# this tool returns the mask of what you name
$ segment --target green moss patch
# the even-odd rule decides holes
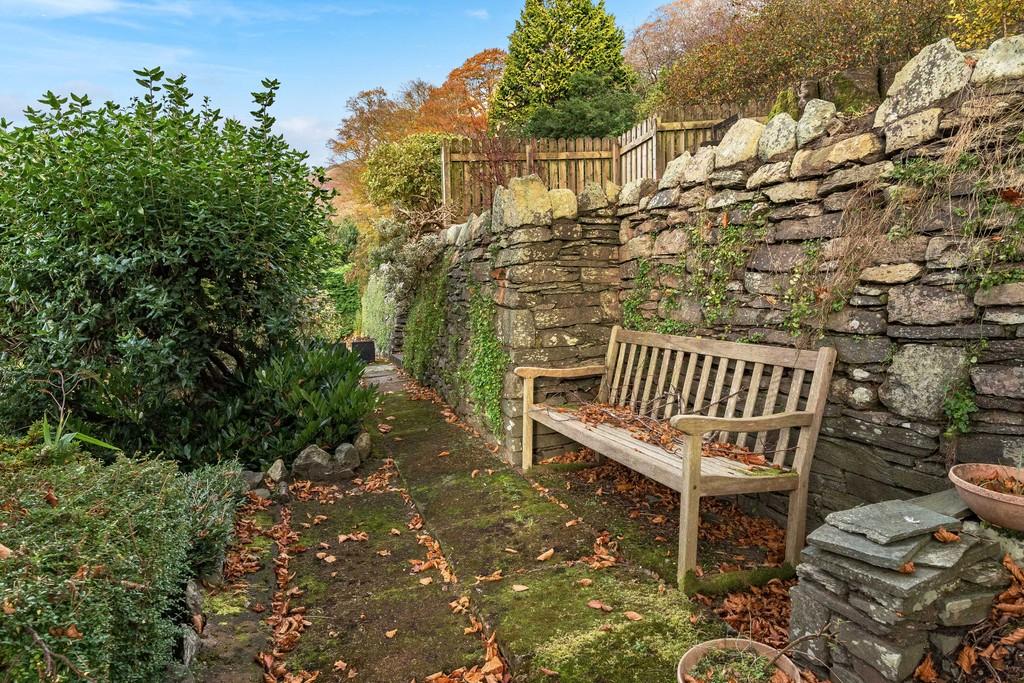
[[[560,682],[608,682],[621,683],[672,680],[677,662],[684,652],[698,642],[716,635],[715,629],[698,620],[695,625],[690,618],[699,612],[685,595],[672,589],[662,591],[658,583],[637,572],[624,569],[594,571],[581,567],[565,568],[556,567],[523,574],[514,581],[529,588],[525,591],[514,592],[510,581],[487,585],[480,600],[481,607],[499,633],[499,639],[507,652],[515,653],[514,669],[527,681],[547,680],[541,669],[557,670]],[[587,605],[597,600],[610,611]]]

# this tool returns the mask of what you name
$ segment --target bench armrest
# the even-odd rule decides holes
[[[574,368],[550,368],[528,367],[519,367],[515,368],[514,373],[521,378],[536,378],[540,377],[563,378],[577,378],[594,376],[604,374],[606,367],[603,365],[594,365]]]
[[[678,415],[671,418],[670,423],[671,427],[688,434],[702,434],[715,431],[734,432],[754,432],[769,431],[794,427],[804,427],[812,425],[815,413],[808,411],[793,411],[758,417],[746,418],[709,417],[698,415]]]

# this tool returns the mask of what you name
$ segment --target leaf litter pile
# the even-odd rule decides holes
[[[1024,570],[1007,554],[1003,560],[1003,565],[1011,574],[1011,585],[998,596],[987,620],[968,631],[955,658],[958,681],[965,683],[1010,683],[1024,680]],[[922,683],[938,683],[943,680],[937,673],[936,668],[929,655],[915,671],[915,681]]]
[[[586,403],[573,408],[557,407],[556,411],[571,414],[589,426],[606,425],[625,430],[634,438],[640,441],[661,447],[669,452],[677,452],[680,447],[685,447],[685,437],[680,431],[671,427],[667,421],[637,414],[628,408],[596,403]],[[753,471],[760,471],[777,468],[768,461],[763,453],[756,453],[744,447],[729,442],[711,441],[703,444],[702,455],[706,457],[723,457],[746,465]]]
[[[724,498],[706,497],[700,500],[701,520],[698,533],[703,546],[699,555],[708,567],[722,573],[744,569],[782,566],[785,548],[785,532],[772,519],[745,514],[734,502]],[[601,465],[564,473],[566,490],[584,489],[594,496],[625,508],[628,517],[643,524],[656,542],[667,544],[675,539],[678,532],[679,493],[607,458]],[[544,459],[541,464],[586,463],[595,461],[596,454],[587,448]],[[701,577],[706,571],[699,565],[695,572]],[[569,506],[557,501],[564,509]]]
[[[771,658],[756,653],[752,651],[718,649],[710,651],[699,660],[690,674],[684,676],[685,683],[796,683],[784,672],[776,667]]]

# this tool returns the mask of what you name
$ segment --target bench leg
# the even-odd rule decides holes
[[[702,439],[700,435],[689,435],[688,446],[682,465],[682,484],[680,494],[680,513],[679,548],[677,572],[677,579],[680,589],[684,589],[687,574],[696,568],[696,562],[698,535],[700,493],[699,489],[700,475],[700,463],[702,448]]]
[[[794,567],[799,563],[800,555],[805,543],[806,531],[806,515],[808,492],[807,478],[803,476],[798,488],[790,493],[787,518],[786,541],[786,549],[785,560]]]
[[[523,412],[522,453],[522,466],[524,470],[530,469],[533,464],[533,421],[529,414],[532,408],[534,393],[534,379],[531,377],[523,379]]]

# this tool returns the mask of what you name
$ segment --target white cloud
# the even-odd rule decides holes
[[[102,14],[117,11],[121,6],[121,2],[117,0],[0,0],[0,9],[9,14],[24,14],[60,17],[94,14]]]
[[[474,9],[466,11],[466,15],[471,18],[477,19],[483,21],[489,20],[490,16],[489,11],[486,9],[480,8],[482,9]]]
[[[298,115],[279,119],[276,124],[276,130],[284,136],[290,145],[298,149],[307,151],[310,155],[310,164],[325,164],[329,153],[326,147],[328,141],[334,133],[334,128],[324,120],[315,117]]]

